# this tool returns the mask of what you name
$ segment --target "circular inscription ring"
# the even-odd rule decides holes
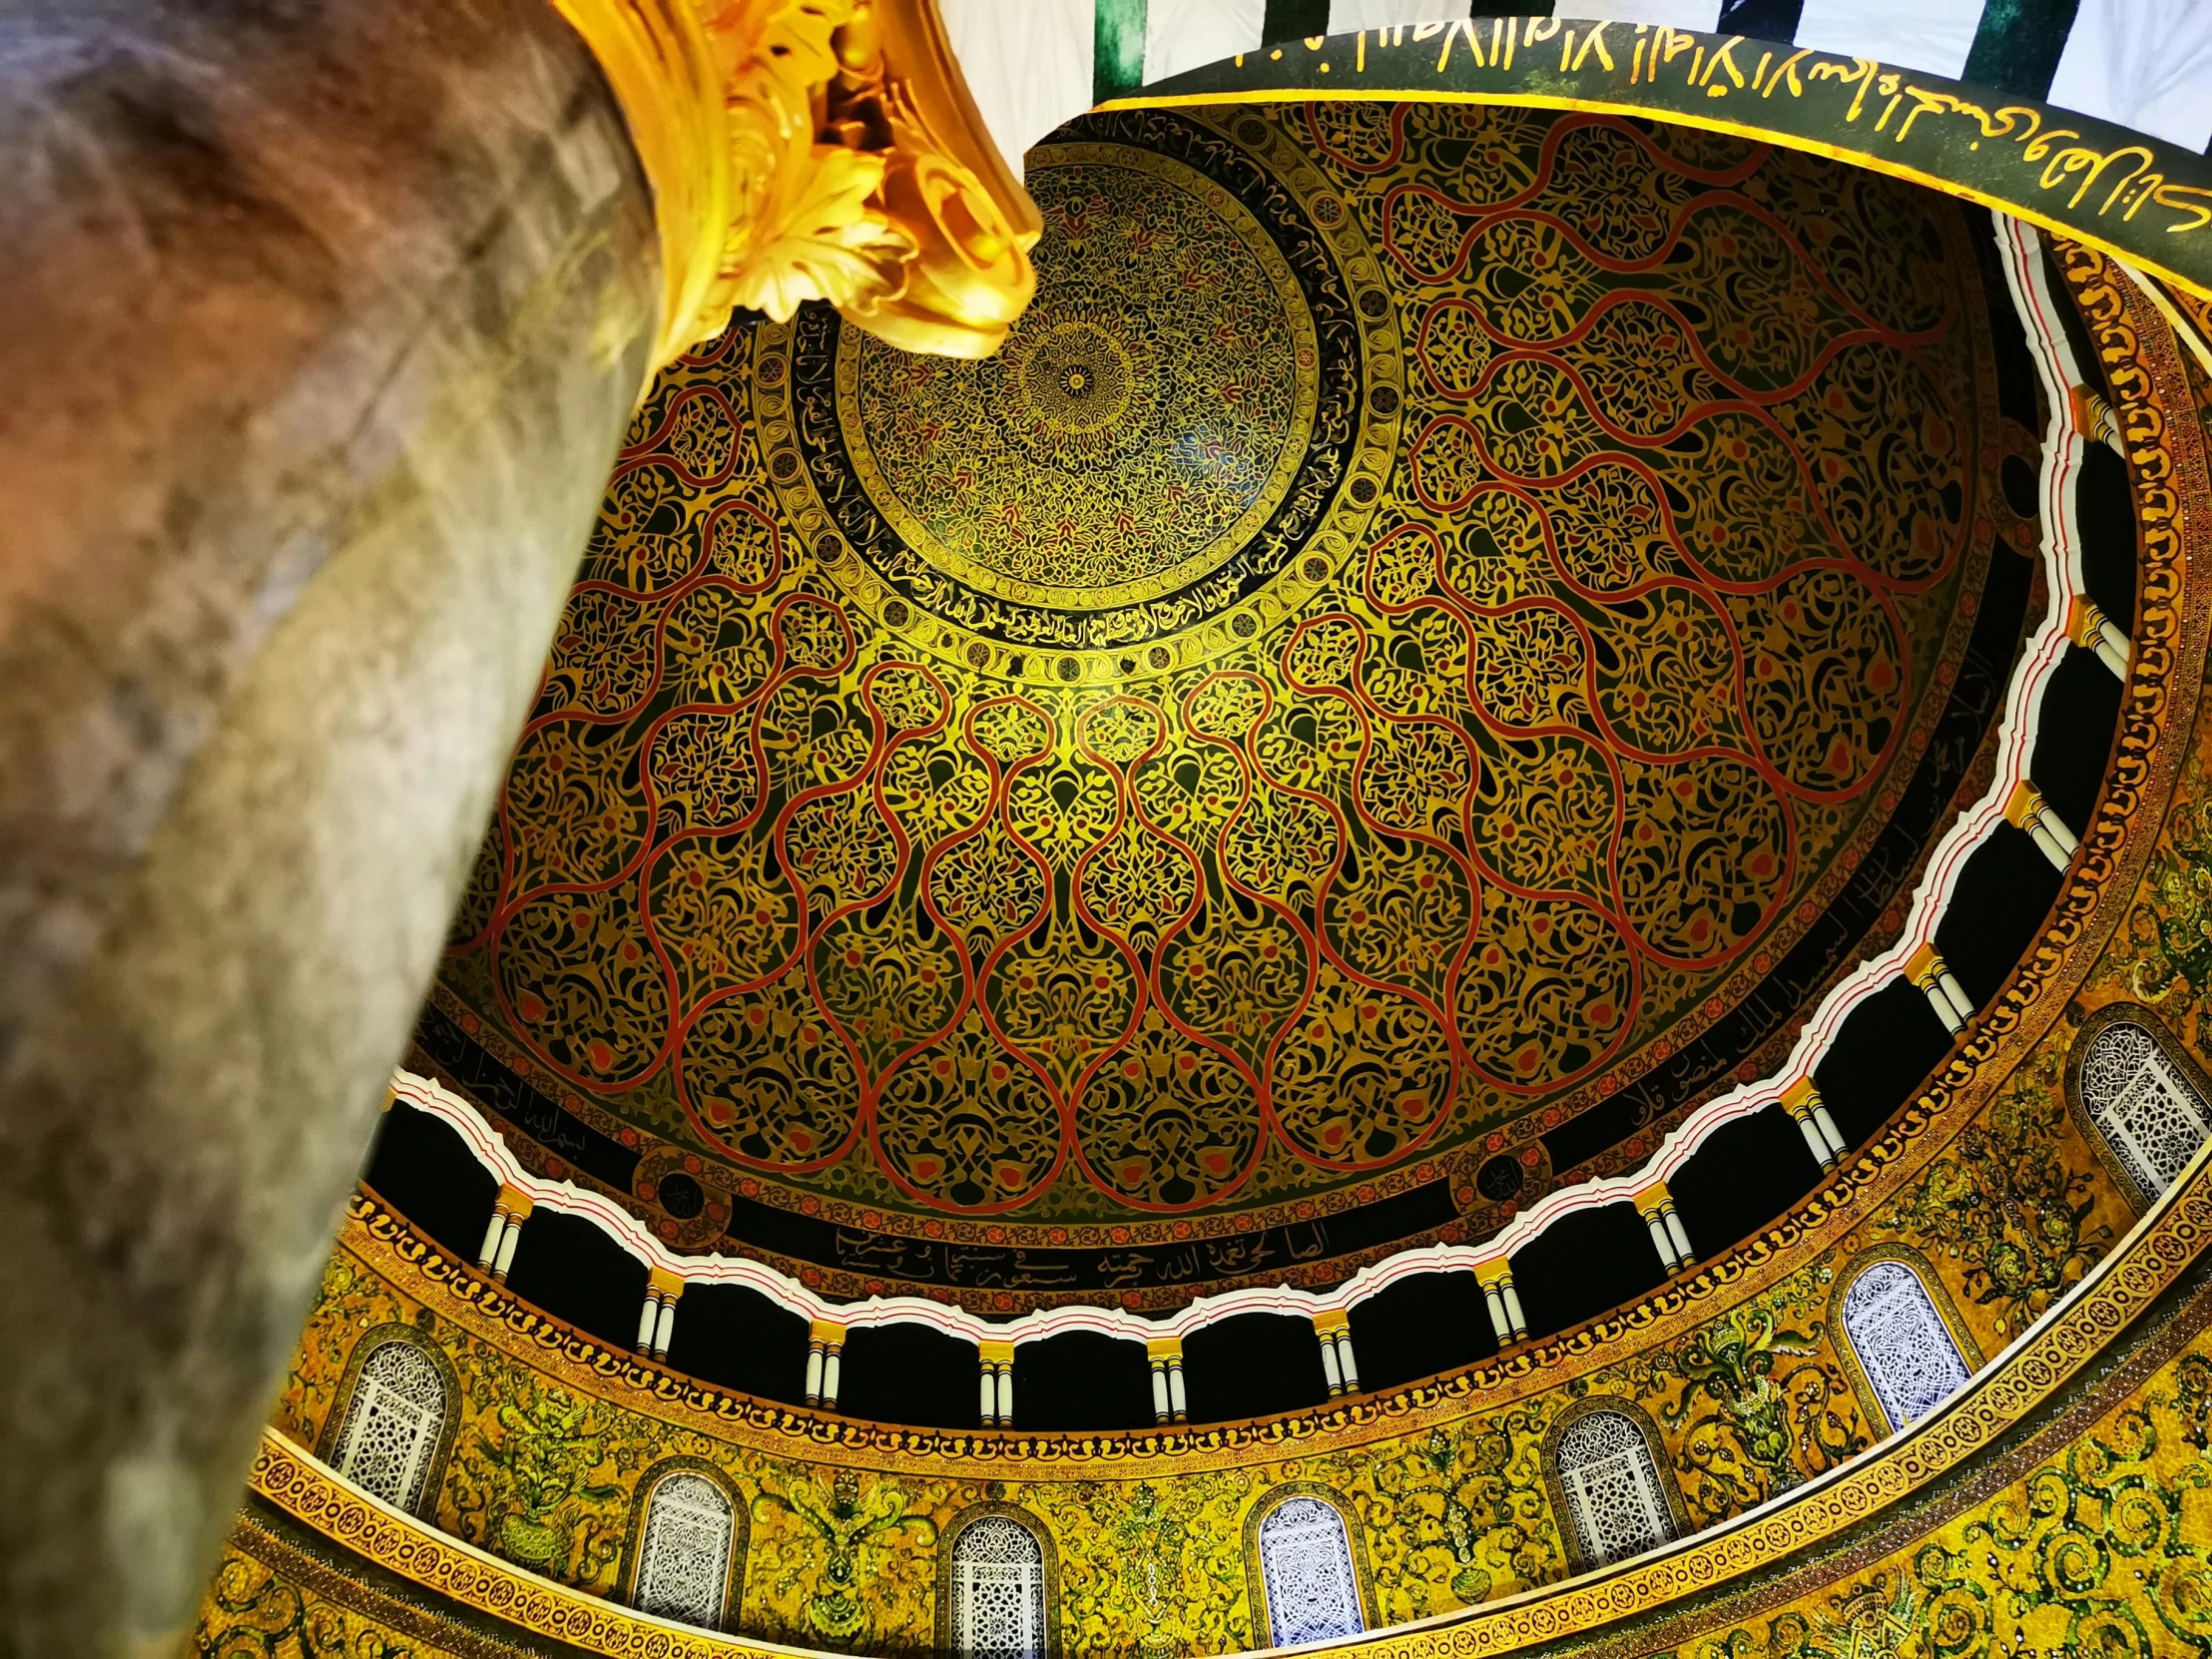
[[[1294,614],[1362,544],[1398,447],[1404,402],[1398,317],[1366,237],[1321,173],[1265,123],[1244,118],[1229,131],[1186,116],[1145,113],[1120,117],[1112,141],[1040,147],[1029,156],[1029,184],[1045,215],[1038,297],[996,357],[979,362],[909,356],[816,308],[756,331],[753,402],[775,489],[843,596],[909,643],[990,674],[1047,682],[1115,682],[1166,672],[1240,649]]]

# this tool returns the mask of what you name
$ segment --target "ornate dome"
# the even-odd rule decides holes
[[[1522,110],[1353,104],[1088,116],[1029,158],[1043,221],[1037,301],[990,361],[910,357],[811,307],[788,325],[747,321],[661,378],[621,461],[420,1037],[420,1059],[495,1113],[538,1169],[604,1186],[678,1248],[758,1255],[830,1296],[922,1289],[998,1314],[1073,1299],[1161,1309],[1242,1282],[1325,1286],[1407,1245],[1485,1239],[1551,1189],[1638,1166],[1693,1106],[1779,1067],[1819,998],[1899,927],[1918,863],[1973,769],[2023,626],[2019,512],[2001,474],[2034,440],[2001,406],[1988,239],[1952,201],[1818,158],[1693,131]]]

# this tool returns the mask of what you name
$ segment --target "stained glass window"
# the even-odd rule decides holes
[[[335,1461],[338,1471],[366,1491],[402,1509],[414,1510],[419,1501],[447,1409],[443,1382],[433,1363],[409,1341],[384,1341],[369,1355],[358,1374]]]
[[[2090,1119],[2143,1194],[2153,1197],[2165,1191],[2182,1172],[2212,1129],[2212,1115],[2205,1102],[2166,1057],[2150,1032],[2132,1021],[2121,1020],[2107,1026],[2092,1039],[2080,1072],[2081,1101]]]
[[[1582,1556],[1591,1568],[1616,1562],[1671,1540],[1676,1532],[1647,1440],[1637,1423],[1621,1412],[1600,1410],[1578,1417],[1561,1436],[1556,1453],[1557,1473]]]
[[[1861,1273],[1846,1293],[1843,1318],[1847,1335],[1893,1431],[1901,1430],[1937,1407],[1968,1381],[1970,1372],[1920,1277],[1905,1262],[1878,1261]]]
[[[1006,1515],[985,1515],[962,1528],[953,1544],[951,1584],[953,1647],[956,1654],[977,1659],[1043,1659],[1045,1622],[1043,1555],[1038,1539],[1028,1528]]]
[[[719,1484],[698,1473],[676,1473],[660,1479],[651,1492],[636,1578],[636,1603],[641,1610],[701,1627],[716,1628],[721,1624],[735,1531],[733,1508]]]
[[[1273,1645],[1286,1646],[1359,1634],[1365,1627],[1345,1519],[1332,1504],[1303,1494],[1286,1499],[1267,1516],[1260,1527],[1259,1547]]]

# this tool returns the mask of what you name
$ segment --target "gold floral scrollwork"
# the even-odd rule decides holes
[[[734,307],[751,307],[784,321],[807,298],[826,298],[853,323],[904,349],[975,358],[992,354],[1029,301],[1036,280],[1027,255],[1042,230],[1038,213],[997,154],[958,70],[933,0],[553,0],[594,53],[619,101],[654,198],[664,266],[664,295],[654,368],[723,330]]]

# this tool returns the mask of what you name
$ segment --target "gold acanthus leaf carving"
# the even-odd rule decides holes
[[[826,298],[853,323],[904,349],[967,357],[991,355],[1027,304],[1036,284],[1028,254],[1042,230],[1037,211],[998,155],[962,79],[933,0],[553,0],[596,57],[619,101],[654,198],[665,277],[654,369],[723,330],[734,307],[751,307],[784,321],[807,298]]]

